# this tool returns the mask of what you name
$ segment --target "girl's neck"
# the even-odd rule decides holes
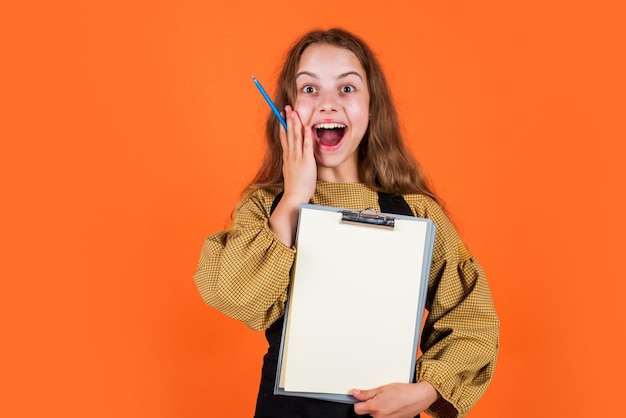
[[[317,180],[322,181],[334,183],[355,183],[360,182],[358,171],[356,166],[352,167],[346,167],[345,165],[340,167],[322,167],[318,166],[317,171]]]

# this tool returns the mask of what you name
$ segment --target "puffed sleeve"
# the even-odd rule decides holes
[[[421,346],[423,354],[417,365],[417,379],[429,381],[442,395],[426,412],[437,418],[460,417],[465,416],[483,394],[491,380],[498,355],[500,323],[495,310],[486,277],[479,263],[473,258],[460,239],[455,229],[441,208],[434,202],[429,200],[423,208],[423,216],[433,219],[437,227],[427,303],[428,315],[422,335]]]
[[[259,190],[252,194],[237,210],[229,230],[217,233],[207,238],[203,246],[194,279],[204,301],[210,306],[235,319],[242,321],[255,330],[264,330],[284,314],[284,310],[291,270],[296,249],[285,246],[268,227],[269,211],[274,195],[264,190]]]

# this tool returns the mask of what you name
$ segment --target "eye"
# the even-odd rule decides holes
[[[341,88],[341,92],[344,93],[350,93],[355,91],[355,87],[351,85],[343,85]]]
[[[311,85],[306,85],[301,89],[303,93],[308,94],[312,94],[316,92],[317,91],[315,87]]]

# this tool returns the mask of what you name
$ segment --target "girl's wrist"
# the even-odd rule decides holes
[[[280,204],[284,204],[286,207],[293,208],[299,210],[301,203],[309,203],[311,196],[307,197],[298,192],[291,192],[285,191],[281,199]]]
[[[430,382],[423,380],[417,383],[417,385],[420,386],[420,392],[422,393],[423,399],[427,404],[427,408],[428,407],[438,400],[441,395]]]

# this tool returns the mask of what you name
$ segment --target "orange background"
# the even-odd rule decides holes
[[[253,412],[265,337],[205,306],[191,280],[204,237],[223,228],[242,188],[255,171],[261,155],[263,122],[268,110],[250,78],[256,75],[270,92],[284,52],[296,37],[309,28],[339,25],[360,34],[377,53],[387,73],[411,149],[427,170],[467,243],[486,270],[502,324],[501,353],[493,383],[470,417],[516,417],[619,416],[626,365],[623,342],[625,277],[623,268],[625,99],[624,11],[620,1],[433,2],[319,1],[313,3],[233,1],[112,1],[25,3],[2,5],[0,32],[2,59],[0,114],[2,209],[0,416],[11,417],[249,417]]]

